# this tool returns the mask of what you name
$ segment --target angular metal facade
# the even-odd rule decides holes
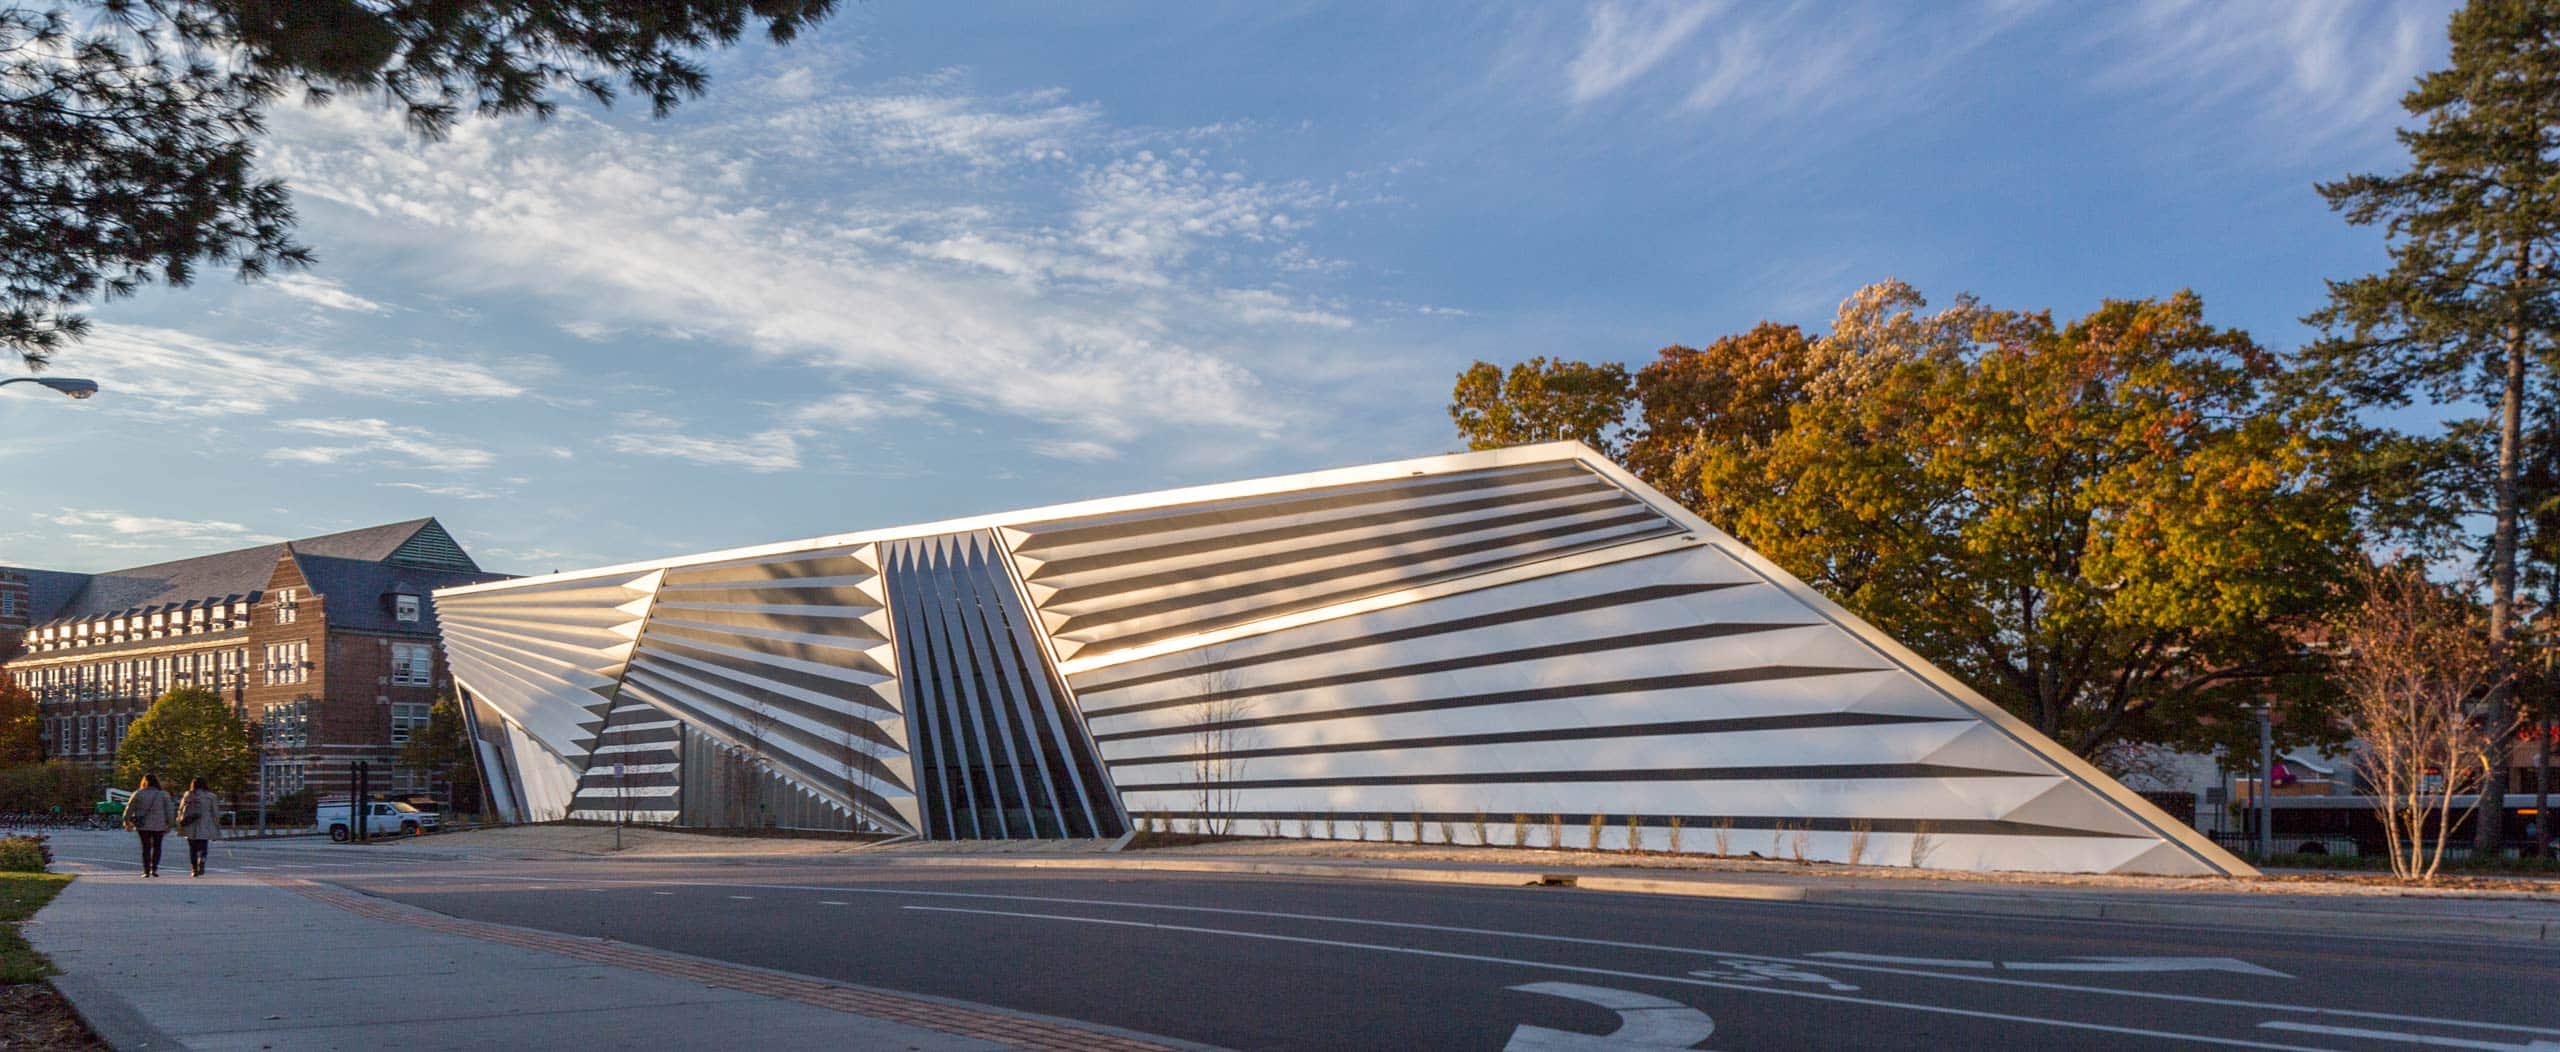
[[[1587,448],[1560,443],[1223,485],[438,592],[457,680],[504,726],[482,728],[498,787],[520,817],[603,817],[621,807],[643,820],[868,828],[933,838],[1114,836],[1150,818],[1265,835],[1656,848],[1952,868],[2161,873],[2246,872],[2248,867]]]

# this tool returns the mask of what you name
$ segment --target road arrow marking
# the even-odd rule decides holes
[[[2208,957],[2097,957],[2081,956],[2067,962],[2002,962],[2002,968],[2009,970],[2042,971],[2150,972],[2200,971],[2220,971],[2288,979],[2293,977],[2284,973],[2232,958]]]
[[[2549,1052],[2560,1049],[2560,1043],[2537,1040],[2522,1045],[2461,1038],[2371,1029],[2276,1021],[2259,1023],[2259,1028],[2320,1034],[2332,1036],[2404,1042],[2442,1047],[2481,1050],[2488,1052]]]
[[[1505,1052],[1627,1052],[1688,1049],[1712,1036],[1715,1024],[1706,1014],[1679,1002],[1636,992],[1569,982],[1544,982],[1511,987],[1511,990],[1573,999],[1611,1009],[1623,1018],[1620,1027],[1608,1035],[1595,1035],[1519,1025],[1505,1047]]]

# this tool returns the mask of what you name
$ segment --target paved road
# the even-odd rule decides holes
[[[1239,1049],[1326,1048],[2139,1048],[2154,1047],[2560,1049],[2560,950],[2509,944],[2486,950],[2446,942],[2282,935],[2098,922],[1991,919],[1961,915],[1581,892],[1168,874],[1118,876],[991,869],[889,870],[850,863],[506,862],[432,859],[433,841],[361,851],[302,841],[231,847],[215,864],[318,879],[457,916],[595,936],[768,968],[1089,1021]],[[64,844],[67,857],[115,866],[119,839]],[[1592,1045],[1585,1036],[1612,1033],[1652,1044]]]

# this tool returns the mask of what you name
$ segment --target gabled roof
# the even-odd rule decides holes
[[[477,568],[435,519],[429,517],[89,575],[27,569],[32,601],[31,624],[38,625],[197,602],[226,602],[251,599],[263,592],[278,560],[290,551],[302,557],[412,567],[427,587],[448,586],[493,578]],[[327,596],[329,592],[315,580],[313,590]]]
[[[435,614],[425,597],[434,589],[467,585],[503,579],[504,575],[473,571],[427,569],[390,562],[337,558],[303,553],[297,549],[294,557],[312,591],[323,598],[330,627],[391,632],[436,632]],[[401,591],[420,598],[421,620],[409,623],[398,622],[386,604],[385,596]]]

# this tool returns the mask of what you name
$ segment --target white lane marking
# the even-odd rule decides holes
[[[665,891],[654,891],[650,894],[662,896],[672,896],[676,894],[675,892]]]
[[[1643,993],[1575,983],[1545,982],[1509,987],[1513,990],[1572,999],[1608,1008],[1621,1016],[1620,1027],[1606,1035],[1593,1035],[1519,1024],[1505,1046],[1505,1052],[1593,1052],[1688,1049],[1712,1036],[1716,1027],[1708,1015],[1688,1005]]]
[[[755,883],[715,883],[662,879],[602,879],[595,882],[711,888],[725,887],[1096,906],[1256,917],[1529,940],[1720,958],[1754,959],[1787,963],[1812,964],[1921,978],[2252,1009],[2560,1036],[2560,1029],[2440,1017],[2097,986],[2059,982],[1920,970],[1838,961],[1807,961],[1794,957],[1516,931],[1300,913],[1113,900],[844,886]],[[450,880],[448,875],[385,875],[361,877],[371,881]],[[482,880],[539,882],[550,878],[483,875]]]
[[[1804,954],[1809,957],[1938,968],[1993,969],[2032,971],[2141,972],[2220,971],[2287,979],[2293,976],[2241,960],[2226,957],[2130,956],[2076,956],[2054,962],[1993,961],[1973,959],[1950,959],[1878,955],[1847,951],[1818,951]]]
[[[2160,957],[2076,956],[2064,962],[2033,962],[2003,961],[2002,967],[2008,970],[2047,971],[2140,972],[2216,971],[2289,979],[2294,976],[2236,959],[2224,957]]]
[[[2346,1027],[2337,1027],[2279,1021],[2269,1021],[2259,1024],[2261,1028],[2365,1039],[2406,1042],[2442,1047],[2484,1050],[2491,1052],[2543,1052],[2560,1048],[2560,1043],[2536,1040],[2526,1044],[2510,1044],[2442,1036]]]
[[[2127,1035],[2242,1047],[2288,1049],[2297,1052],[2330,1052],[2310,1046],[2271,1045],[2260,1041],[2124,1027],[2081,1021],[2055,1019],[1772,986],[1760,986],[1680,976],[1668,976],[1604,968],[1427,949],[1225,929],[1100,918],[947,907],[907,905],[902,910],[977,915],[1158,930],[1333,947],[1561,971],[1643,981],[1680,984],[1780,996],[1799,997],[1852,1004]]]
[[[828,906],[846,906],[850,904],[845,901],[821,900],[820,904]]]
[[[738,895],[729,895],[728,898],[734,900],[752,900],[754,896]]]
[[[1988,970],[1997,966],[1995,961],[1970,959],[1949,959],[1872,954],[1847,951],[1817,951],[1804,954],[1808,957],[1871,963],[1946,968],[1956,968]]]

